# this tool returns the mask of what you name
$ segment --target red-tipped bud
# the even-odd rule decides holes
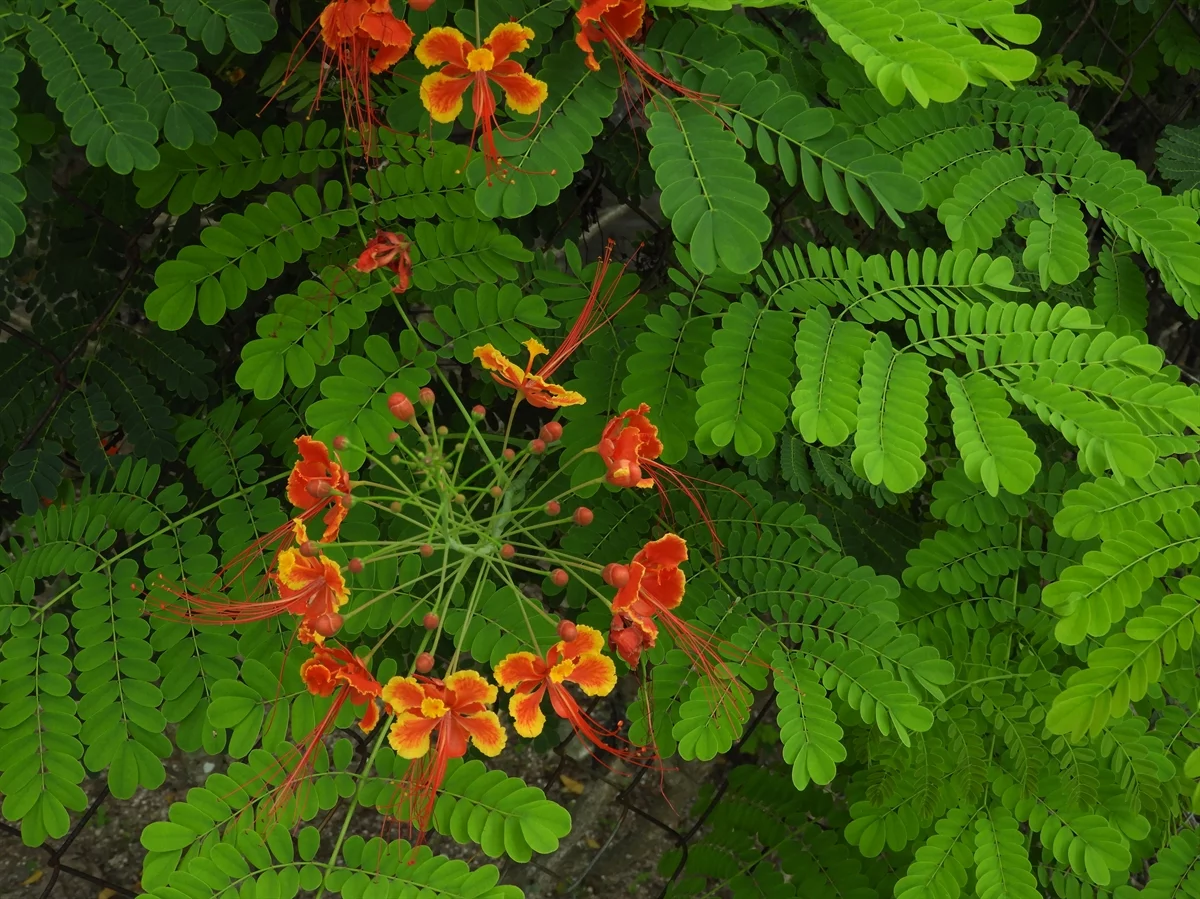
[[[418,12],[423,12],[429,9],[436,0],[409,0],[408,4],[410,8]]]
[[[502,455],[505,460],[510,461],[515,458],[515,451],[512,447],[504,449]]]
[[[388,434],[387,439],[390,443],[394,443],[398,442],[400,438],[398,432],[393,431]]]
[[[575,641],[578,634],[576,625],[570,621],[565,619],[560,621],[557,627],[557,633],[560,639],[567,642]]]
[[[471,413],[476,420],[481,420],[486,416],[486,408],[479,403],[472,408]]]
[[[565,587],[569,580],[569,575],[564,569],[558,568],[551,573],[551,579],[554,584],[559,587]]]
[[[422,387],[419,392],[419,400],[424,406],[428,407],[432,406],[435,400],[435,393],[430,387]]]
[[[322,480],[309,481],[305,488],[306,492],[311,496],[319,499],[328,497],[332,491],[331,485],[328,481]]]
[[[556,516],[560,514],[561,510],[561,505],[558,501],[552,500],[546,503],[544,508],[547,515]]]
[[[403,393],[395,392],[389,396],[388,403],[389,409],[395,417],[402,421],[409,421],[415,416],[415,410],[412,403]]]
[[[576,525],[583,526],[588,526],[594,521],[594,514],[590,508],[581,506],[575,509],[573,516],[573,520]]]
[[[362,572],[364,568],[364,563],[362,559],[358,557],[354,557],[349,560],[348,564],[348,568],[351,573],[357,574]]]
[[[428,543],[424,543],[419,548],[419,552],[422,557],[427,558],[431,557],[433,555],[434,549],[432,545]]]
[[[531,454],[536,455],[542,454],[546,448],[546,444],[541,438],[535,438],[529,442],[528,447]]]
[[[331,637],[340,630],[343,624],[343,616],[336,613],[324,613],[317,617],[313,622],[312,626],[314,631],[323,637]]]
[[[629,570],[627,566],[617,563],[609,563],[602,571],[602,579],[608,584],[619,589],[627,584],[629,580]]]
[[[506,560],[511,560],[515,555],[515,548],[510,544],[505,544],[501,545],[500,552],[501,557]]]
[[[433,630],[437,628],[440,622],[439,616],[433,612],[429,612],[424,615],[422,622],[425,629],[429,630]]]
[[[434,657],[429,652],[422,652],[417,657],[415,663],[415,670],[421,674],[428,674],[434,668]]]
[[[561,439],[563,431],[563,427],[558,421],[551,421],[542,426],[539,433],[539,437],[547,444],[553,443]]]
[[[302,556],[314,558],[320,555],[321,549],[319,544],[312,540],[308,540],[300,544],[299,550]]]
[[[502,487],[498,485],[494,485],[488,490],[493,497],[498,498],[502,496],[504,491]]]
[[[337,435],[333,441],[334,450],[343,451],[348,447],[349,443],[348,439],[343,435]]]
[[[348,509],[352,507],[354,500],[353,496],[349,494],[346,494],[338,498],[338,501],[342,507]]]
[[[403,504],[398,500],[393,500],[389,505],[390,510],[396,513],[401,512],[403,508]]]

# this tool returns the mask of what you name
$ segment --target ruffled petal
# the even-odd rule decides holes
[[[380,685],[369,672],[361,659],[348,653],[349,658],[335,674],[335,679],[340,683],[346,684],[353,692],[353,701],[360,702],[367,698],[372,698],[380,695],[382,689]]]
[[[401,713],[419,709],[426,696],[426,690],[412,677],[401,677],[397,676],[390,679],[382,689],[381,697],[394,713]]]
[[[496,757],[504,748],[507,741],[507,735],[494,711],[482,711],[474,714],[457,717],[458,722],[468,733],[475,748],[488,757]]]
[[[603,15],[605,23],[620,37],[627,40],[636,37],[642,29],[644,23],[645,9],[645,0],[616,0]]]
[[[388,741],[393,750],[403,758],[410,759],[420,758],[428,753],[430,746],[430,735],[441,719],[430,720],[410,712],[401,712],[396,718],[388,734]]]
[[[483,43],[494,55],[496,62],[503,61],[514,52],[521,52],[528,48],[529,42],[534,36],[533,30],[516,22],[505,22],[496,25]]]
[[[466,68],[466,53],[472,48],[461,32],[451,27],[440,26],[429,29],[418,44],[415,53],[416,58],[427,68],[444,63],[452,63]]]
[[[461,112],[463,105],[462,96],[473,80],[467,77],[451,77],[441,73],[431,73],[422,79],[419,94],[422,102],[434,121],[441,123],[453,122]]]
[[[620,0],[584,0],[576,14],[577,20],[582,24],[599,23],[604,15],[610,10],[617,6]]]
[[[541,703],[545,690],[543,686],[531,693],[516,693],[511,697],[508,708],[514,724],[514,728],[520,736],[527,738],[537,737],[542,732],[546,720],[541,708]]]
[[[575,667],[566,680],[577,685],[589,696],[607,696],[616,685],[615,665],[611,659],[597,651],[581,656],[577,661]]]
[[[686,541],[674,533],[667,533],[662,537],[646,544],[634,557],[634,561],[639,562],[649,568],[653,566],[677,566],[688,559],[688,551]]]
[[[297,591],[306,587],[314,581],[324,576],[324,569],[318,559],[306,557],[296,548],[289,548],[280,552],[277,558],[277,570],[275,578],[280,587],[292,591]]]
[[[561,641],[555,646],[564,658],[574,658],[586,654],[600,651],[604,645],[604,638],[600,631],[595,628],[585,625],[576,625],[577,637],[571,641]]]
[[[581,394],[552,383],[537,375],[530,375],[519,388],[526,400],[532,405],[539,408],[554,409],[567,406],[580,405],[586,403],[586,398]]]
[[[331,695],[337,685],[331,668],[316,658],[309,658],[302,663],[300,669],[300,676],[309,692],[315,695],[327,697]]]
[[[537,111],[548,96],[548,87],[546,83],[522,71],[511,74],[504,74],[494,70],[489,76],[504,92],[508,108],[520,114],[531,114]]]
[[[388,70],[407,54],[410,46],[412,36],[410,31],[408,44],[398,45],[385,45],[381,47],[372,59],[370,65],[371,74],[379,74]]]
[[[512,691],[524,682],[541,680],[545,673],[545,666],[537,656],[529,652],[516,652],[508,655],[496,666],[493,672],[493,676],[498,686],[508,691]]]
[[[585,65],[592,71],[599,71],[601,67],[595,56],[592,41],[601,41],[604,36],[591,26],[583,25],[576,34],[575,39],[576,44],[585,55]]]
[[[448,676],[444,681],[447,690],[453,693],[452,709],[460,709],[467,705],[478,703],[489,706],[495,702],[498,694],[497,688],[477,672],[468,670],[462,670]]]
[[[530,357],[529,361],[531,365],[538,356],[549,354],[549,351],[541,341],[536,338],[532,337],[521,343],[526,349]]]
[[[315,481],[327,481],[333,486],[335,470],[342,470],[332,460],[325,444],[306,435],[302,435],[294,440],[301,457],[294,465],[288,479],[287,494],[289,501],[298,508],[307,509],[322,501],[308,492],[308,485]]]
[[[629,578],[625,585],[619,588],[612,602],[612,609],[615,614],[628,610],[638,598],[642,580],[645,575],[645,567],[639,562],[635,560],[628,565]]]
[[[348,509],[339,501],[334,501],[327,510],[322,519],[325,526],[322,536],[322,541],[328,543],[336,541],[340,529],[340,525],[348,514]]]
[[[359,726],[364,734],[370,734],[377,726],[380,719],[380,711],[378,703],[373,699],[367,702],[364,712],[359,722]]]
[[[523,382],[525,373],[523,369],[514,363],[490,344],[474,348],[474,358],[478,359],[484,369],[493,372],[501,383],[507,383],[515,389],[519,389]]]
[[[348,591],[339,564],[325,556],[321,555],[318,560],[321,567],[321,573],[330,596],[332,608],[328,611],[335,611],[342,607],[348,601]]]

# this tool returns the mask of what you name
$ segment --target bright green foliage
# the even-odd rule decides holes
[[[536,32],[515,58],[548,89],[535,113],[517,114],[498,92],[493,121],[474,82],[455,123],[431,123],[413,51],[378,73],[322,44],[318,0],[17,0],[0,13],[0,505],[0,813],[29,846],[61,846],[103,782],[112,806],[162,786],[175,751],[212,759],[212,774],[179,790],[162,820],[143,822],[140,889],[153,899],[486,898],[592,891],[610,846],[658,846],[653,795],[697,774],[696,803],[680,806],[660,868],[667,897],[903,899],[1171,899],[1200,893],[1191,815],[1200,807],[1196,613],[1200,606],[1200,407],[1193,319],[1200,315],[1200,198],[1192,103],[1200,52],[1187,3],[1016,4],[1003,0],[668,1],[651,7],[652,27],[626,42],[596,40],[597,72],[576,45],[578,3],[506,0],[498,6],[391,4],[418,38],[438,24],[474,34],[511,19]],[[423,757],[403,728],[439,707],[394,708],[394,677],[472,671],[495,683],[501,662],[559,652],[561,621],[596,630],[617,684],[585,686],[570,663],[505,687],[469,714],[497,713],[504,747],[452,739],[442,718]],[[618,585],[635,554],[667,531],[687,542],[681,596],[650,574],[653,632]],[[642,405],[661,442],[609,451],[613,417]],[[533,374],[587,399],[560,410],[514,399]],[[299,435],[322,440],[340,468],[296,461]],[[531,739],[515,714],[532,690],[547,721]],[[516,364],[492,377],[475,354],[486,343]],[[605,781],[630,788],[596,821]],[[650,873],[636,852],[619,887],[640,884]],[[289,585],[305,565],[322,570],[300,589]]]

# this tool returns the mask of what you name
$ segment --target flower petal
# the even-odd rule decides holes
[[[567,406],[586,404],[586,399],[583,395],[547,381],[539,375],[530,375],[524,382],[520,389],[526,400],[532,405],[539,408],[553,409]]]
[[[452,77],[439,73],[431,73],[422,79],[419,94],[422,102],[434,121],[441,123],[453,122],[461,112],[463,105],[462,96],[473,80],[467,77]]]
[[[531,738],[538,736],[543,730],[545,723],[545,716],[541,709],[541,702],[546,687],[541,687],[531,693],[516,693],[511,697],[508,708],[514,724],[514,728],[521,737]]]
[[[524,370],[518,366],[497,350],[489,343],[474,349],[474,358],[479,359],[483,368],[496,374],[500,380],[516,389],[520,388],[524,379]]]
[[[426,697],[426,693],[423,687],[412,677],[401,677],[397,676],[390,679],[382,689],[381,696],[393,712],[397,713],[408,712],[419,708]]]
[[[275,580],[283,588],[294,591],[302,589],[310,584],[315,580],[323,577],[323,569],[320,562],[316,559],[306,557],[296,548],[289,548],[280,552],[277,558],[277,570]]]
[[[304,661],[301,665],[299,674],[309,692],[318,696],[331,696],[336,686],[333,670],[317,658],[311,658]]]
[[[376,727],[380,719],[380,711],[378,703],[372,699],[367,703],[362,716],[359,722],[359,726],[364,734],[370,734]]]
[[[482,711],[474,714],[458,717],[458,721],[465,730],[470,734],[471,742],[480,752],[489,757],[496,757],[504,748],[507,741],[507,734],[502,726],[496,713],[492,711]]]
[[[466,68],[466,53],[471,47],[460,31],[451,27],[440,26],[429,29],[418,44],[415,54],[417,59],[427,68],[444,63],[452,63]]]
[[[548,87],[546,83],[523,71],[509,74],[494,69],[489,75],[490,79],[498,85],[504,92],[508,108],[520,114],[531,114],[537,111],[548,96]]]
[[[582,656],[578,659],[575,668],[565,680],[578,685],[587,696],[607,696],[616,685],[615,665],[611,659],[597,651]]]
[[[652,566],[670,566],[675,567],[688,559],[688,551],[686,541],[674,533],[667,533],[663,537],[648,543],[634,556],[634,560],[640,562],[648,568]]]
[[[428,753],[430,746],[430,736],[434,728],[440,723],[441,719],[427,719],[410,712],[403,712],[398,715],[388,734],[388,741],[393,750],[403,758],[410,759],[420,758]]]
[[[516,652],[508,655],[496,666],[493,672],[493,676],[497,684],[502,688],[508,691],[512,691],[523,682],[541,680],[544,675],[544,664],[537,656],[529,652]]]
[[[339,501],[335,501],[330,505],[322,519],[325,526],[322,536],[322,541],[328,543],[336,541],[341,524],[348,514],[348,509]]]
[[[539,356],[548,354],[549,351],[541,341],[536,338],[532,337],[521,343],[526,349],[530,357],[529,361],[531,365],[534,360]]]
[[[642,30],[645,14],[645,0],[616,0],[603,15],[604,21],[620,38],[629,39],[635,37]]]
[[[564,658],[573,658],[588,653],[600,651],[604,645],[604,638],[600,631],[595,628],[585,625],[576,625],[577,637],[571,641],[562,641],[556,646]]]
[[[584,25],[576,35],[575,39],[576,45],[585,53],[585,64],[592,71],[599,71],[601,67],[595,56],[592,41],[602,41],[603,35],[591,26]]]
[[[612,602],[612,609],[614,613],[621,613],[629,609],[639,596],[641,583],[645,575],[645,567],[635,559],[628,567],[629,578],[625,585],[619,588]]]
[[[462,670],[448,676],[444,681],[446,689],[453,693],[453,700],[450,704],[452,709],[459,709],[466,705],[474,703],[480,703],[484,705],[490,705],[495,702],[498,694],[497,688],[477,672],[468,670]]]
[[[535,36],[533,30],[516,22],[504,22],[495,26],[483,43],[494,55],[496,62],[501,62],[513,53],[523,51],[528,48],[529,40]]]
[[[294,465],[288,479],[287,494],[289,501],[298,508],[308,509],[321,500],[307,491],[308,484],[317,480],[333,481],[331,473],[335,467],[341,469],[332,462],[326,445],[306,435],[302,435],[294,440],[301,457]]]

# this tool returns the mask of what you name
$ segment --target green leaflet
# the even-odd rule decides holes
[[[875,484],[883,484],[897,494],[912,489],[924,478],[925,466],[921,459],[925,446],[925,417],[930,379],[924,358],[916,353],[896,352],[886,334],[879,332],[864,358],[862,385],[859,396],[858,424],[852,461],[857,472]]]
[[[12,48],[5,48],[0,53],[0,258],[6,257],[13,251],[17,237],[24,231],[26,224],[25,218],[18,204],[25,199],[26,194],[24,186],[16,176],[22,164],[16,150],[19,142],[15,130],[17,122],[13,109],[20,100],[15,88],[25,64],[24,56]]]
[[[658,103],[650,114],[651,126],[646,135],[652,148],[648,158],[662,193],[660,202],[663,213],[670,218],[676,238],[687,245],[696,267],[705,274],[715,271],[718,263],[737,275],[753,270],[762,260],[762,244],[771,234],[771,223],[764,211],[768,202],[767,192],[755,181],[753,170],[745,161],[745,152],[715,114],[696,103],[685,102],[665,107]]]

